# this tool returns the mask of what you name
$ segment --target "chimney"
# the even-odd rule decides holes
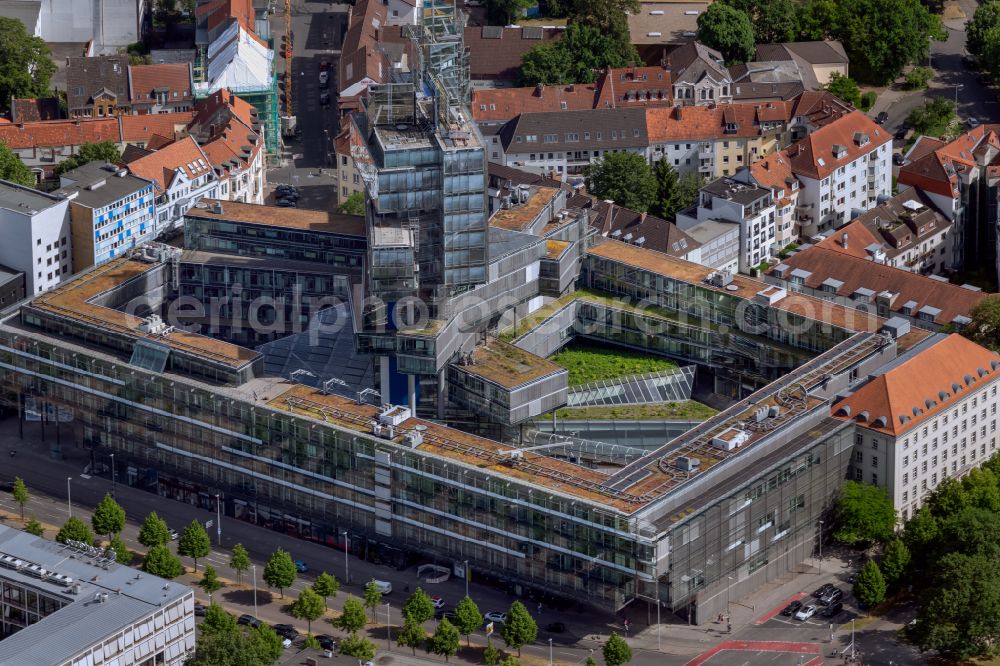
[[[540,97],[544,96],[543,95],[544,86],[540,83],[536,84],[535,91],[535,96]]]
[[[841,237],[841,242],[842,246],[844,249],[848,249],[848,233],[844,232]]]
[[[647,212],[642,212],[640,215],[640,223],[644,222],[647,216]]]

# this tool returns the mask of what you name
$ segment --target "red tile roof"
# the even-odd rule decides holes
[[[0,140],[12,149],[41,148],[68,146],[77,146],[87,143],[110,141],[120,144],[121,138],[119,118],[97,118],[99,119],[44,121],[23,124],[13,123],[0,126]]]
[[[953,334],[920,352],[859,388],[850,396],[832,405],[831,410],[834,415],[845,420],[853,419],[859,426],[897,436],[903,435],[930,418],[944,412],[974,391],[996,380],[1000,367],[1000,356],[958,334]]]
[[[612,68],[601,77],[598,84],[599,93],[594,107],[611,108],[626,106],[669,106],[672,102],[671,72],[664,67],[651,67]]]
[[[529,112],[548,112],[564,110],[586,110],[594,108],[597,88],[593,83],[580,85],[525,87],[489,89],[478,89],[473,91],[471,106],[474,120],[478,122],[509,120],[522,113]]]
[[[911,161],[899,169],[898,180],[900,184],[910,185],[919,189],[952,198],[958,197],[958,172],[973,168],[977,164],[990,165],[996,161],[995,152],[1000,150],[1000,138],[997,133],[1000,127],[996,125],[982,125],[964,133],[950,143],[928,137],[920,137],[907,156]]]
[[[472,80],[501,80],[512,81],[517,79],[523,54],[536,45],[555,42],[563,36],[564,28],[530,28],[487,26],[466,26],[464,33],[464,42],[470,53],[470,70]],[[495,32],[501,35],[497,38],[490,37]],[[533,38],[538,33],[539,38]]]
[[[663,142],[681,139],[748,138],[760,136],[762,132],[760,122],[765,121],[762,117],[773,118],[777,113],[782,118],[787,118],[790,111],[789,103],[777,101],[762,103],[739,103],[720,105],[714,107],[702,106],[692,106],[669,108],[653,108],[646,111],[647,126],[651,142]],[[727,132],[727,124],[736,123],[736,132]]]
[[[766,187],[771,189],[778,205],[782,206],[788,203],[791,197],[791,184],[795,179],[791,169],[791,163],[786,151],[782,150],[768,155],[753,162],[750,167],[750,172],[755,182],[762,187]]]
[[[61,112],[58,98],[53,97],[49,98],[38,98],[12,99],[11,113],[14,122],[36,122],[46,120],[56,120],[61,119]]]
[[[880,127],[866,115],[859,111],[854,111],[818,129],[788,149],[793,171],[797,174],[819,179],[825,178],[841,166],[848,164],[884,144],[892,141],[892,135],[886,130]],[[834,146],[841,146],[846,149],[841,157],[835,157]],[[859,137],[867,137],[867,141],[859,141]]]
[[[252,32],[255,22],[255,14],[252,0],[215,0],[195,8],[195,15],[199,18],[207,17],[207,28],[211,30],[231,19],[239,21]]]
[[[129,171],[138,176],[153,181],[158,194],[166,190],[173,180],[176,171],[182,171],[190,180],[212,170],[207,157],[192,137],[188,136],[137,160],[128,164]]]
[[[122,136],[124,142],[140,142],[147,141],[154,134],[174,138],[179,134],[184,132],[195,115],[191,112],[177,112],[173,113],[136,115],[121,116]]]
[[[161,64],[131,66],[129,70],[130,80],[130,96],[133,104],[155,104],[158,91],[166,90],[169,102],[174,103],[193,100],[194,96],[190,63],[165,63]]]

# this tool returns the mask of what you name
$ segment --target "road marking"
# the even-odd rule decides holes
[[[777,616],[784,608],[794,601],[801,600],[809,595],[805,592],[799,592],[799,593],[791,597],[755,620],[753,624],[758,626]]]

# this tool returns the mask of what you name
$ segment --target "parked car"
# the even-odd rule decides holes
[[[484,616],[486,622],[492,622],[501,624],[505,622],[506,617],[506,613],[495,611],[489,611]]]
[[[885,111],[883,111],[878,113],[876,117],[876,124],[883,125],[888,119],[888,113]]]
[[[195,616],[206,616],[206,606],[200,603],[194,603],[194,612]]]
[[[327,72],[330,68],[330,62],[324,59],[319,62],[319,72]]]
[[[7,492],[13,492],[13,480],[2,480],[0,483],[0,491]]]
[[[909,127],[905,126],[900,126],[897,130],[894,135],[895,140],[905,140],[907,136],[909,131]]]
[[[801,608],[795,613],[794,618],[795,620],[804,621],[809,619],[815,615],[817,608],[814,604],[810,604]]]
[[[444,599],[440,596],[435,595],[430,598],[435,609],[440,609],[444,607],[445,603]]]
[[[295,560],[294,564],[296,569],[298,573],[303,573],[308,572],[309,568],[306,562],[302,560]]]
[[[274,188],[278,192],[291,192],[298,193],[298,188],[294,186],[286,184],[279,184]]]
[[[172,540],[176,540],[180,537],[177,531],[173,529],[169,529],[170,539]]]
[[[299,636],[298,630],[293,626],[289,624],[277,624],[273,626],[274,631],[286,639],[293,640]]]
[[[331,100],[330,101],[330,97],[329,92],[324,91],[320,93],[319,101],[321,105],[329,105]]]
[[[386,581],[382,581],[373,579],[374,584],[378,590],[382,595],[386,595],[391,593],[393,588],[391,582]]]
[[[796,613],[803,605],[801,601],[795,600],[790,603],[781,611],[781,615],[788,617],[790,617]]]
[[[811,595],[815,598],[818,598],[822,596],[836,587],[831,583],[826,583],[814,591]]]
[[[262,622],[261,620],[251,615],[247,614],[242,614],[237,620],[237,624],[242,625],[247,625],[255,628],[261,626]]]
[[[286,649],[290,648],[292,645],[292,641],[286,638],[282,640],[282,646],[285,650]]]
[[[822,613],[824,617],[829,618],[833,618],[840,614],[843,610],[843,604],[840,600],[827,606]]]
[[[564,633],[566,630],[566,625],[562,622],[554,622],[546,625],[546,631],[553,633]]]
[[[834,588],[819,598],[819,602],[825,606],[841,601],[844,595],[842,589]]]
[[[319,76],[319,82],[322,87],[328,85],[329,79],[329,73],[326,71],[320,71]]]
[[[894,165],[900,166],[904,165],[906,161],[905,156],[901,153],[894,153],[892,160]]]
[[[335,640],[331,636],[322,634],[316,636],[316,639],[320,645],[324,650],[334,650],[336,645]]]
[[[967,119],[967,123],[970,128],[974,128],[978,126],[979,126],[980,123],[978,119],[974,117],[971,117]]]

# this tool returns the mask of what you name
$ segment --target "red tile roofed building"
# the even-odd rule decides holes
[[[132,113],[141,114],[157,114],[169,112],[182,112],[190,110],[194,100],[194,85],[190,63],[166,63],[149,65],[135,65],[129,67],[130,97],[132,105]]]
[[[129,171],[135,175],[153,182],[156,195],[156,214],[155,233],[159,234],[181,226],[184,213],[202,197],[217,198],[219,181],[210,161],[193,137],[188,136],[127,164]]]
[[[196,28],[196,43],[200,45],[206,45],[210,43],[224,31],[232,21],[238,22],[248,31],[255,34],[255,13],[252,0],[200,0],[195,12]]]
[[[474,120],[481,125],[499,125],[523,113],[532,112],[547,112],[571,110],[585,110],[594,108],[598,92],[596,84],[576,84],[563,86],[544,86],[488,89],[472,90],[471,109]]]
[[[898,364],[889,364],[885,372],[857,388],[847,397],[832,404],[832,416],[854,422],[860,447],[856,445],[848,477],[886,488],[903,522],[913,516],[936,486],[947,478],[959,478],[993,455],[997,448],[997,379],[1000,375],[1000,356],[956,333],[943,339],[933,340],[917,353]],[[932,458],[926,454],[931,438],[934,450]]]
[[[799,192],[799,183],[792,173],[791,164],[786,151],[782,150],[766,156],[752,163],[749,168],[740,169],[734,176],[735,180],[771,189],[775,207],[775,247],[784,248],[798,240],[798,231],[795,221],[795,209],[797,205]]]
[[[652,67],[611,68],[601,76],[598,82],[599,93],[594,108],[616,108],[636,106],[668,106],[673,104],[670,71],[662,67]]]
[[[16,122],[36,122],[46,120],[58,120],[62,118],[59,101],[55,96],[50,98],[35,98],[13,99],[11,106],[11,121]]]
[[[167,137],[172,141],[187,133],[187,128],[194,118],[194,112],[184,112],[130,116],[121,116],[122,143],[133,144],[144,147],[151,141],[154,136]]]
[[[464,35],[464,42],[470,53],[470,74],[473,86],[477,88],[488,87],[507,87],[515,85],[518,78],[523,55],[535,46],[541,44],[551,44],[561,39],[565,31],[565,27],[525,27],[473,26],[465,26]]]
[[[226,90],[219,90],[196,104],[194,119],[188,129],[200,144],[220,180],[219,197],[233,201],[261,204],[264,199],[265,177],[265,142],[256,109],[240,98]]]
[[[107,141],[122,145],[120,117],[49,121],[0,124],[0,141],[6,145],[34,172],[40,182],[51,179],[55,165],[77,153],[80,146],[86,143],[95,143]]]
[[[386,29],[386,7],[377,0],[359,0],[349,11],[349,22],[347,31],[343,39],[338,78],[339,92],[338,109],[342,112],[360,110],[360,99],[366,92],[369,85],[383,82],[389,71],[389,64],[379,44]],[[395,28],[395,32],[399,34],[399,28]]]

